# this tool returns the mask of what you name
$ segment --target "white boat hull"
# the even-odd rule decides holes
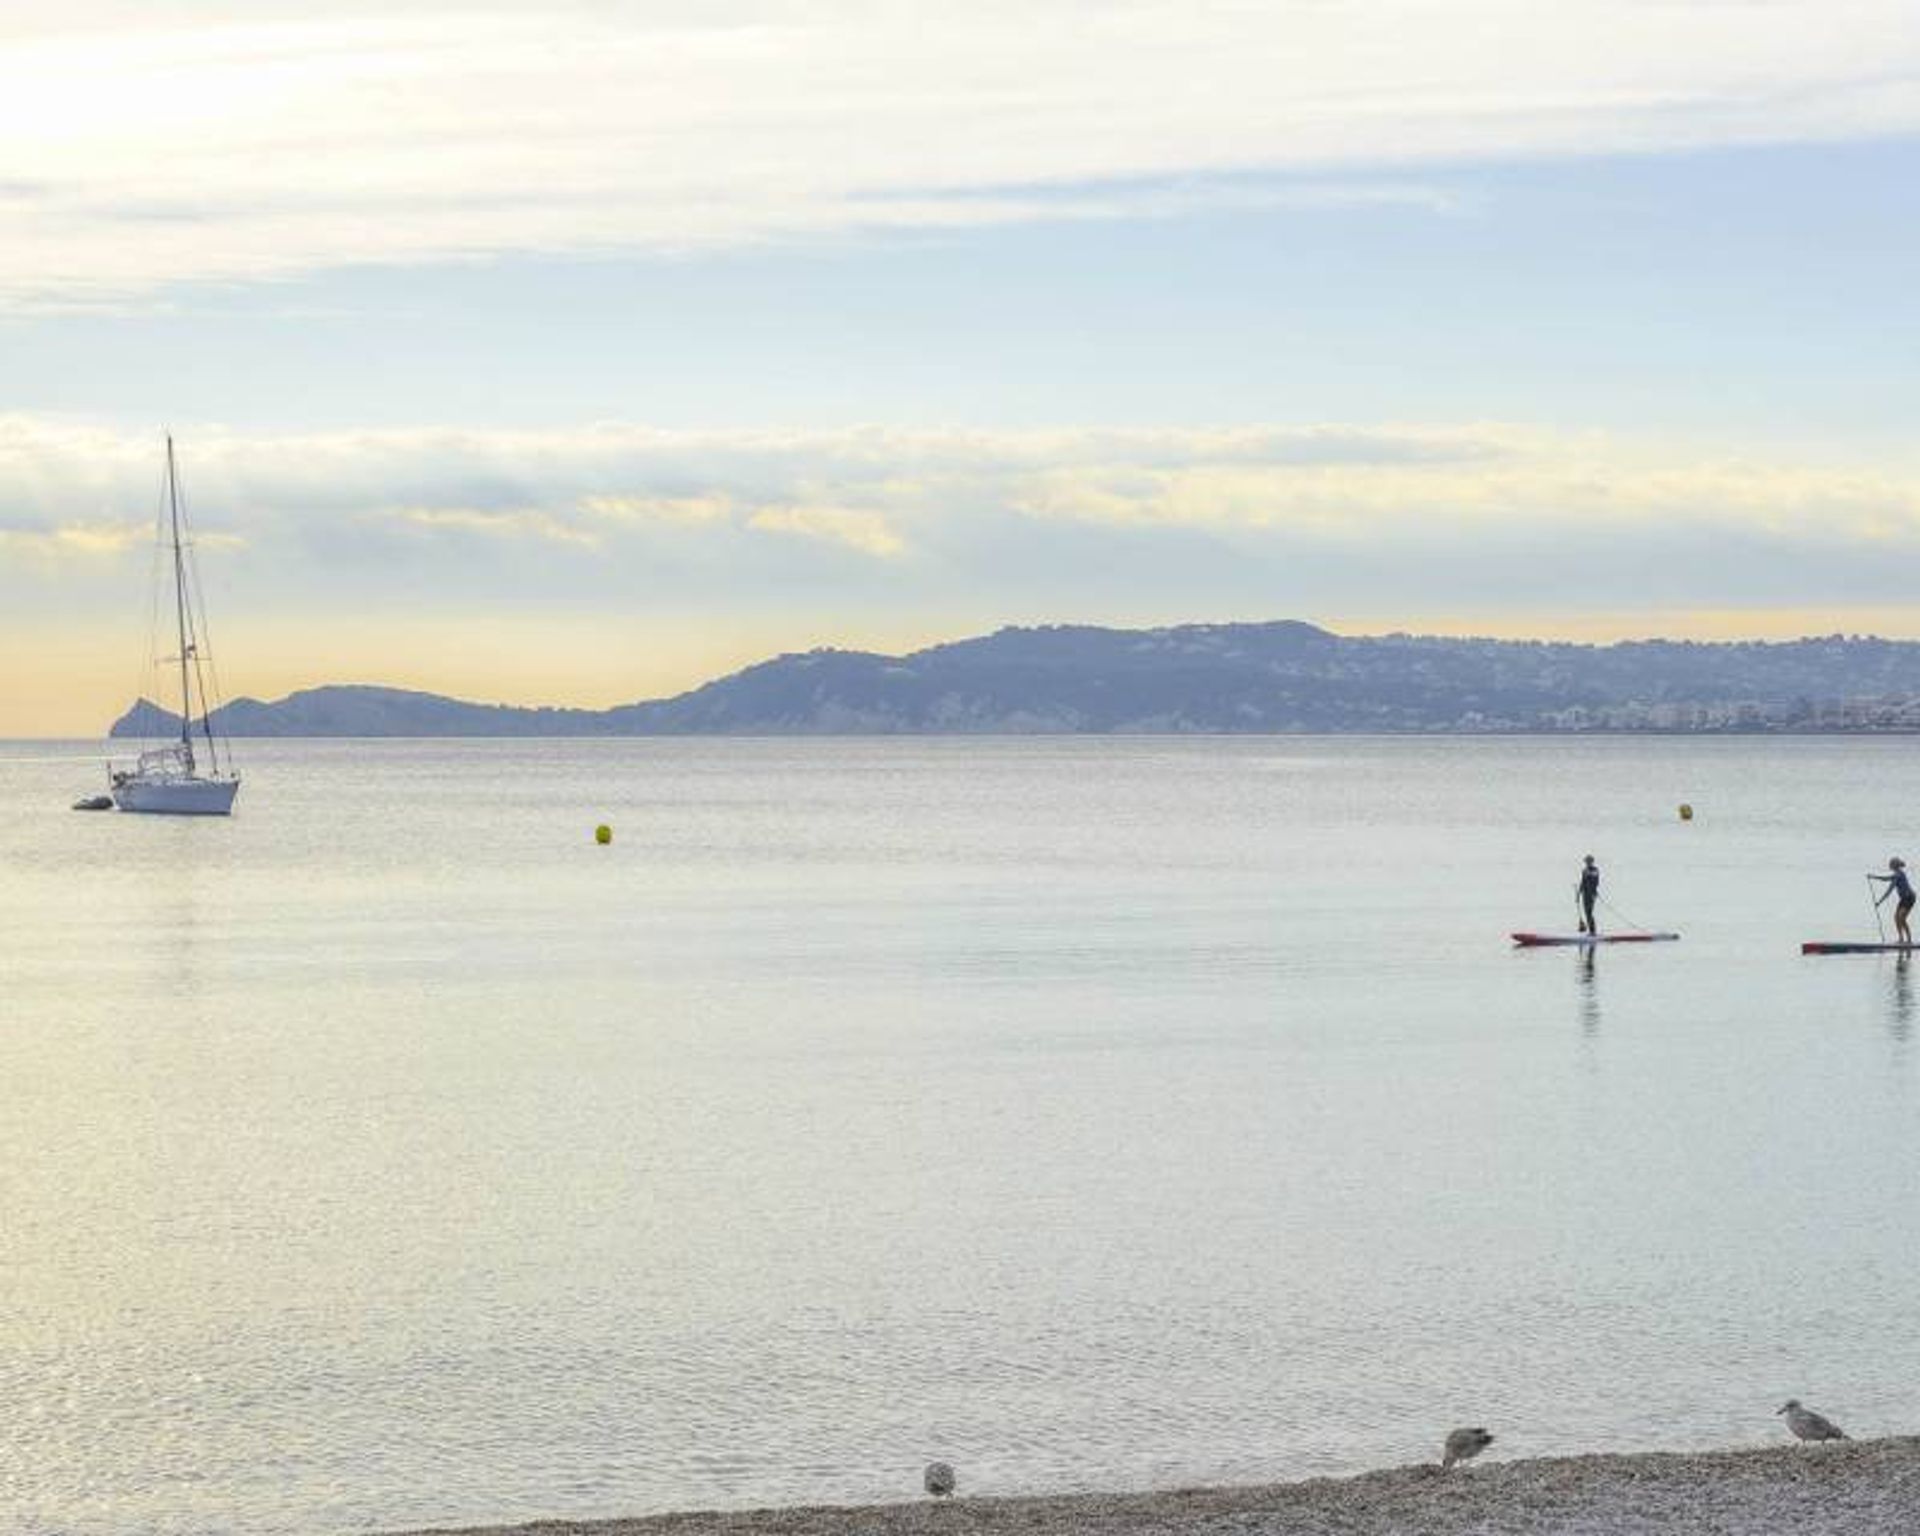
[[[114,786],[112,793],[115,804],[123,812],[153,814],[219,816],[229,815],[239,787],[238,779],[192,778],[126,779]]]

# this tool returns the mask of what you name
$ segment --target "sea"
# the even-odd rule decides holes
[[[1432,1460],[1453,1426],[1492,1428],[1497,1456],[1778,1443],[1780,1402],[1798,1395],[1859,1436],[1920,1429],[1920,985],[1904,957],[1802,958],[1801,940],[1875,937],[1868,872],[1920,849],[1920,758],[1911,739],[941,739],[241,742],[238,814],[210,821],[71,812],[104,782],[97,743],[0,743],[0,1534],[283,1536],[706,1508],[915,1498],[928,1459],[952,1461],[966,1496],[1266,1481]],[[1511,930],[1570,930],[1580,858],[1602,865],[1602,927],[1675,929],[1680,943],[1516,951]]]

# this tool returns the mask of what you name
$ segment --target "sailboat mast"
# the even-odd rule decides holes
[[[176,586],[176,611],[181,694],[180,731],[186,769],[191,774],[193,767],[190,726],[191,711],[188,632],[186,612],[186,589],[173,440],[169,432],[167,439],[167,467],[173,562]]]

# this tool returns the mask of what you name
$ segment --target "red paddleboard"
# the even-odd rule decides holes
[[[1562,935],[1516,932],[1511,935],[1515,944],[1522,947],[1589,946],[1602,944],[1667,942],[1678,941],[1680,934],[1667,932],[1649,933],[1628,933],[1593,935],[1584,934]]]
[[[1839,955],[1911,952],[1917,946],[1895,943],[1805,941],[1801,947],[1801,954],[1806,955]]]

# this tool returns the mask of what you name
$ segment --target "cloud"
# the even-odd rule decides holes
[[[536,510],[499,511],[454,507],[407,507],[384,512],[379,517],[409,529],[433,533],[448,531],[494,538],[529,539],[594,548],[600,541],[590,530],[571,525],[550,514]]]
[[[801,505],[768,507],[753,514],[747,524],[753,529],[834,543],[874,557],[889,558],[903,553],[907,545],[881,513],[846,507]]]
[[[115,523],[73,523],[44,528],[0,526],[0,555],[25,558],[42,564],[73,559],[85,560],[119,556],[131,549],[145,546],[152,536],[152,528],[141,524]]]
[[[607,3],[411,5],[398,15],[347,5],[316,21],[309,6],[188,1],[165,14],[118,0],[79,0],[0,32],[0,304],[110,303],[175,282],[267,280],[344,264],[442,262],[509,252],[689,251],[759,241],[1055,218],[1174,217],[1199,207],[1382,200],[1449,206],[1425,172],[1464,161],[1886,136],[1920,129],[1920,41],[1907,0],[1721,5],[1655,0],[1382,0],[1258,7],[1225,0],[1150,0],[1094,10],[1070,0],[885,9],[839,0],[799,8],[760,0],[643,8]]]
[[[919,535],[957,535],[973,520],[1299,536],[1376,546],[1418,530],[1472,537],[1600,520],[1629,532],[1654,524],[1877,545],[1920,538],[1920,469],[1910,462],[1836,462],[1598,432],[1561,431],[1495,423],[995,430],[890,428],[669,430],[619,423],[542,430],[398,429],[282,434],[196,429],[180,443],[180,480],[202,541],[244,537],[254,542],[358,527],[614,548],[622,542],[736,549],[745,533],[786,533],[877,555],[898,554]],[[157,506],[165,488],[162,444],[97,422],[0,415],[0,526],[83,541],[141,531],[128,512]]]
[[[728,495],[713,493],[704,495],[677,496],[621,495],[587,495],[580,500],[580,510],[593,518],[631,525],[697,526],[727,521],[734,507]]]
[[[1041,474],[1014,504],[1032,516],[1137,526],[1161,525],[1226,530],[1283,530],[1356,544],[1445,532],[1467,541],[1500,530],[1602,525],[1641,538],[1657,523],[1783,538],[1824,536],[1846,544],[1920,540],[1920,478],[1877,468],[1817,468],[1745,457],[1664,458],[1633,442],[1510,430],[1487,432],[1485,456],[1469,462],[1365,460],[1311,464],[1239,464],[1201,458],[1183,465],[1078,465]]]

